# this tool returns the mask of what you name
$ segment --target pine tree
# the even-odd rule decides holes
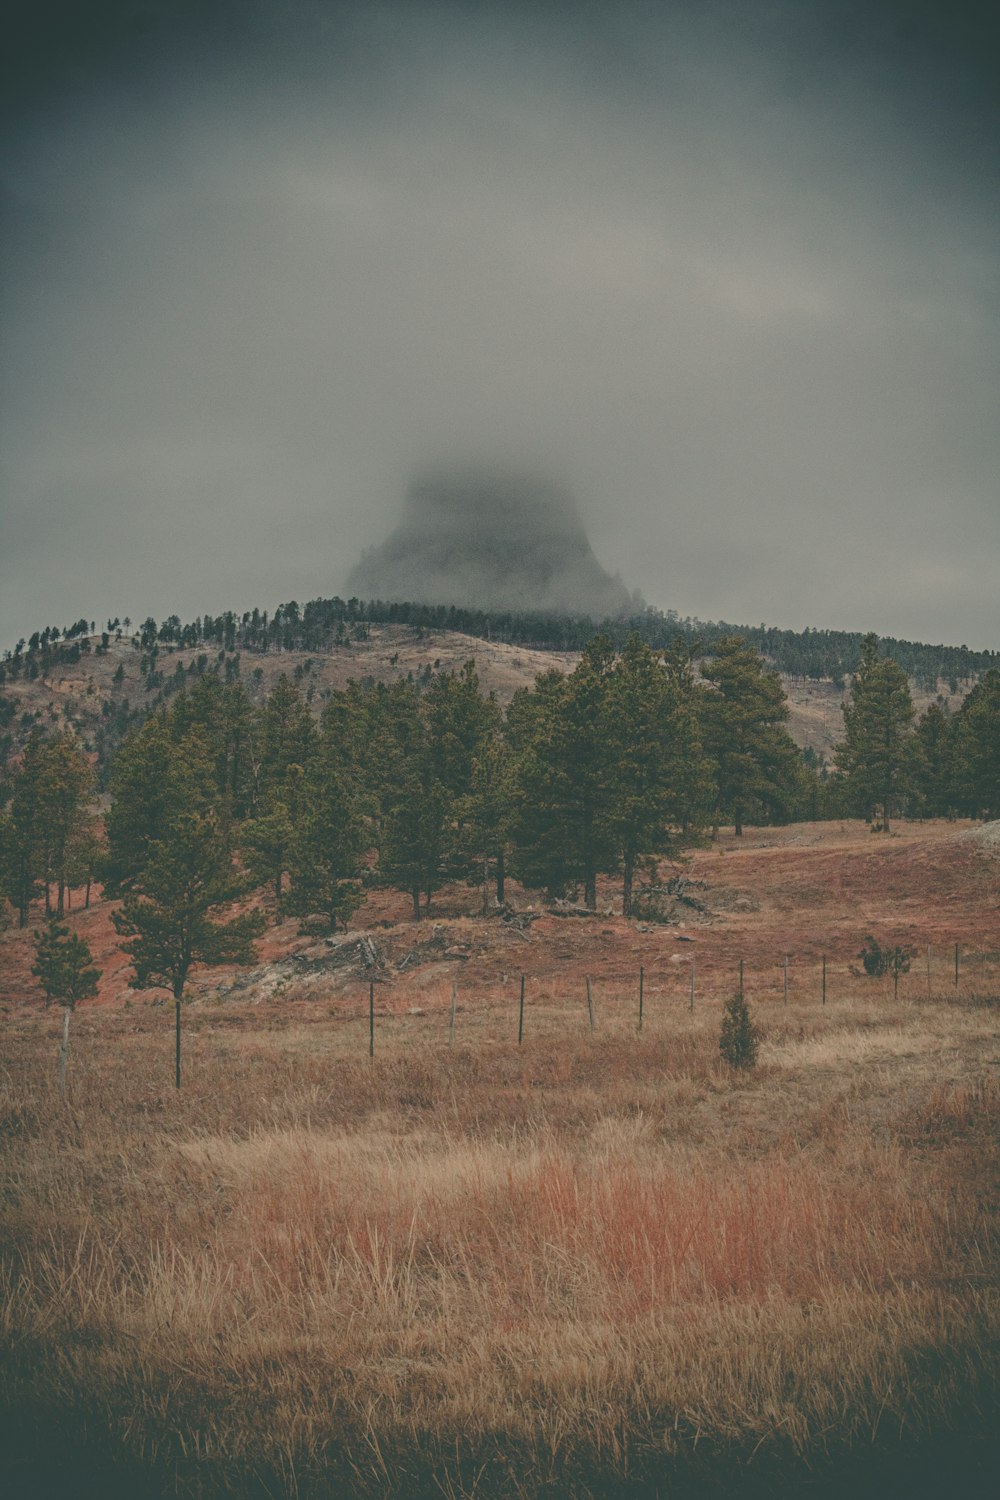
[[[908,779],[916,796],[921,815],[933,817],[946,816],[958,803],[955,785],[956,728],[944,702],[940,700],[929,705],[917,722],[910,744],[911,761]]]
[[[379,874],[395,887],[409,892],[413,902],[414,919],[419,920],[422,914],[420,900],[421,893],[425,894],[427,906],[443,880],[443,862],[446,844],[447,793],[442,786],[416,766],[398,785],[386,811],[379,860]]]
[[[46,855],[45,879],[54,879],[57,887],[57,915],[61,917],[64,911],[66,883],[74,847],[83,837],[88,823],[88,804],[94,788],[93,772],[72,731],[65,731],[43,747],[38,788],[38,809],[39,833]]]
[[[912,722],[914,714],[907,675],[893,659],[878,657],[878,636],[869,633],[863,641],[861,659],[852,680],[850,700],[843,708],[846,738],[836,751],[836,762],[845,781],[847,794],[856,808],[871,819],[880,808],[884,832],[890,832],[890,819],[910,788]]]
[[[235,871],[228,834],[214,810],[176,813],[161,837],[150,845],[148,864],[133,877],[121,909],[111,914],[117,933],[131,940],[121,945],[132,961],[135,973],[130,983],[133,988],[168,988],[178,1002],[182,997],[191,964],[251,963],[254,958],[252,939],[264,929],[264,916],[258,910],[227,919],[217,914],[245,894],[248,882]]]
[[[86,941],[53,918],[44,930],[34,936],[36,960],[31,969],[46,997],[46,1007],[55,999],[64,1006],[63,1035],[59,1058],[59,1088],[65,1093],[69,1042],[70,1015],[79,1001],[97,995],[100,976],[98,969],[93,964],[91,951]]]
[[[149,717],[139,729],[130,733],[119,748],[112,767],[110,781],[111,804],[106,819],[107,850],[101,869],[107,895],[116,896],[126,889],[149,861],[154,843],[163,837],[170,820],[179,810],[176,780],[171,774],[174,761],[174,748],[168,725],[168,714],[164,711]]]
[[[641,857],[653,858],[675,851],[686,841],[698,813],[691,795],[696,768],[704,765],[691,693],[692,684],[654,652],[634,633],[613,669],[605,729],[609,753],[610,824],[623,876],[623,915],[631,916],[633,880]]]
[[[582,885],[584,904],[595,909],[597,875],[617,868],[616,840],[612,822],[615,768],[610,746],[611,684],[615,650],[607,637],[595,637],[588,645],[576,670],[566,678],[556,671],[540,674],[531,693],[516,694],[507,716],[516,757],[517,783],[514,824],[516,873],[528,885],[540,885],[552,896]]]
[[[46,1006],[55,1000],[72,1010],[80,1000],[90,998],[97,994],[100,977],[99,970],[93,966],[92,953],[86,941],[54,918],[33,937],[36,959],[31,971],[46,996]]]
[[[472,763],[471,785],[462,805],[463,833],[467,859],[478,857],[494,862],[496,901],[502,906],[505,900],[506,872],[512,838],[515,812],[516,776],[514,756],[506,737],[498,727],[482,744]]]
[[[0,819],[0,888],[18,912],[18,926],[23,929],[27,924],[30,905],[40,891],[45,868],[44,840],[40,814],[40,788],[43,766],[44,742],[37,730],[33,730],[26,744],[14,783],[9,814]]]
[[[319,916],[328,931],[335,931],[338,923],[345,925],[363,899],[358,876],[364,844],[362,823],[355,807],[347,780],[331,755],[320,753],[313,757],[306,773],[302,797],[303,810],[294,826],[288,817],[291,834],[287,859],[292,885],[282,900],[282,909],[303,919]]]
[[[749,1070],[756,1065],[758,1055],[760,1035],[759,1029],[753,1022],[743,994],[738,991],[732,995],[725,1005],[719,1045],[722,1058],[732,1069]]]
[[[714,764],[716,788],[715,817],[732,816],[737,836],[742,836],[744,823],[749,817],[778,815],[794,793],[799,751],[782,726],[790,714],[778,674],[767,670],[758,652],[745,644],[740,636],[723,637],[713,648],[713,658],[702,666],[702,676],[718,690],[706,693],[701,701],[704,747]]]
[[[298,767],[300,775],[314,751],[317,740],[317,729],[310,710],[299,689],[286,675],[282,674],[269,695],[259,719],[255,737],[258,748],[256,796],[262,801],[275,794],[284,801],[287,780],[292,767]]]
[[[956,717],[954,778],[958,804],[970,815],[987,818],[1000,818],[1000,671],[991,668],[980,680],[966,697]]]

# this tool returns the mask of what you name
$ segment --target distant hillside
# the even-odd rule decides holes
[[[40,631],[0,662],[0,767],[35,724],[47,731],[73,725],[103,771],[129,727],[206,671],[244,684],[254,701],[262,701],[282,672],[296,679],[317,710],[328,695],[352,678],[386,681],[410,677],[418,683],[473,658],[483,685],[504,702],[546,669],[573,670],[580,649],[598,628],[592,620],[576,616],[496,614],[445,607],[332,599],[283,605],[271,615],[262,611],[206,617],[184,626],[176,615],[158,625],[150,618],[135,632],[128,621],[115,621],[101,634],[91,634],[90,622],[82,621],[64,631]],[[860,649],[861,633],[806,631],[801,633],[702,622],[648,610],[628,621],[606,621],[602,627],[620,644],[633,628],[653,644],[665,645],[680,635],[705,654],[723,634],[741,633],[781,670],[791,710],[789,731],[798,744],[826,757],[842,734],[841,701]],[[911,674],[918,711],[940,693],[955,707],[973,682],[999,660],[996,653],[888,640],[882,644]]]

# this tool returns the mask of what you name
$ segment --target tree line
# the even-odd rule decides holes
[[[335,648],[363,636],[367,624],[403,624],[419,630],[447,630],[540,649],[580,651],[599,630],[620,651],[634,633],[655,650],[669,648],[679,636],[710,654],[722,640],[738,635],[787,675],[842,684],[858,669],[865,633],[809,628],[802,631],[704,621],[649,607],[628,617],[615,617],[596,623],[590,616],[542,611],[485,611],[467,607],[331,597],[300,604],[293,599],[272,611],[258,609],[202,616],[185,624],[174,614],[159,624],[149,616],[130,637],[145,655],[162,647],[188,649],[206,646],[227,652],[263,653],[273,649],[316,651]],[[953,694],[1000,664],[1000,653],[886,638],[883,648],[925,690],[935,692],[942,681]],[[51,627],[19,642],[0,659],[0,687],[6,680],[32,679],[91,650],[85,619],[61,630]],[[111,638],[130,634],[131,620],[109,619],[95,650],[107,651]]]
[[[618,879],[625,916],[633,914],[638,882],[653,880],[657,861],[689,847],[725,821],[740,835],[745,825],[861,813],[886,830],[897,813],[1000,815],[1000,672],[987,672],[952,716],[937,702],[916,721],[906,672],[868,636],[845,709],[845,734],[832,768],[799,751],[787,733],[788,708],[778,675],[740,637],[725,637],[697,670],[685,638],[657,651],[634,633],[619,651],[606,635],[591,639],[573,673],[547,671],[515,695],[505,713],[468,662],[460,671],[431,674],[427,684],[355,682],[329,696],[317,718],[296,683],[283,676],[258,708],[240,682],[202,674],[128,734],[112,763],[107,810],[95,814],[93,766],[70,730],[47,740],[33,732],[14,775],[0,822],[0,888],[25,926],[34,900],[58,921],[76,889],[96,878],[120,905],[112,916],[140,986],[164,986],[180,999],[192,963],[245,961],[267,917],[297,916],[305,930],[332,931],[346,924],[372,886],[406,891],[418,920],[445,881],[488,882],[500,905],[510,876],[553,897],[573,894],[593,910],[600,876]]]

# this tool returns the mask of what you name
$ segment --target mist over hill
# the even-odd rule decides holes
[[[418,478],[408,490],[399,524],[382,544],[367,551],[345,581],[347,596],[396,602],[445,603],[494,610],[536,610],[587,615],[596,619],[625,616],[641,606],[641,600],[602,567],[592,549],[571,494],[546,480],[529,475],[480,468],[443,471]]]

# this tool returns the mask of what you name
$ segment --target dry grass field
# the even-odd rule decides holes
[[[5,934],[0,1129],[3,1157],[0,1466],[10,1496],[451,1496],[992,1495],[998,1465],[1000,1090],[1000,863],[975,833],[937,824],[878,840],[849,824],[766,830],[697,854],[689,870],[715,912],[681,928],[544,916],[513,935],[475,915],[476,892],[442,895],[437,946],[463,934],[468,956],[426,953],[378,984],[374,1060],[368,1057],[367,987],[340,969],[324,988],[221,993],[207,974],[185,1014],[183,1088],[173,1088],[172,1009],[113,989],[75,1015],[66,1100],[55,1089],[60,1016],[30,1000],[17,934]],[[743,956],[748,1000],[764,1035],[757,1069],[734,1075],[718,1057],[719,1017]],[[874,928],[887,939],[935,945],[930,982],[922,955],[898,988],[856,972],[860,937]],[[419,940],[381,899],[365,918],[396,958]],[[948,962],[952,932],[969,957],[957,988]],[[721,890],[752,893],[757,909],[722,910]],[[528,972],[523,1046],[517,1046],[518,974]],[[581,975],[594,975],[595,1027],[590,1031]],[[637,1031],[638,964],[647,974],[643,1031]],[[99,907],[73,916],[82,932],[106,920]],[[787,1003],[779,954],[795,956]],[[698,951],[696,1004],[690,1008],[690,952]],[[830,953],[825,1006],[816,965]],[[449,992],[461,985],[452,1040]]]

